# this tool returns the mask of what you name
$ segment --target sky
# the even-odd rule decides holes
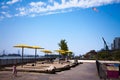
[[[0,53],[1,55],[4,49],[6,53],[17,53],[20,48],[14,48],[13,46],[17,45],[18,44],[25,44],[29,45],[34,46],[36,45],[52,51],[59,49],[58,42],[59,44],[60,40],[65,39],[67,43],[69,50],[70,50],[76,55],[82,55],[91,50],[95,50],[97,51],[105,47],[104,46],[102,39],[103,36],[106,41],[109,47],[115,37],[120,37],[120,0],[0,0]],[[24,55],[28,55],[27,54],[33,55],[34,51],[33,49],[25,49]],[[44,54],[39,49],[37,54],[42,55]]]

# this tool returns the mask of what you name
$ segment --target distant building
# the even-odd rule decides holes
[[[115,49],[120,49],[120,37],[116,37],[113,41],[112,47],[113,51]]]

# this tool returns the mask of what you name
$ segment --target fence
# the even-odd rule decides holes
[[[0,67],[9,66],[11,66],[15,64],[17,65],[21,65],[22,64],[35,62],[35,59],[33,58],[24,58],[22,63],[22,59],[18,58],[20,59],[16,58],[18,59],[0,59]],[[36,58],[36,61],[40,61],[48,59],[52,59],[50,58],[46,58],[42,57],[44,58]]]

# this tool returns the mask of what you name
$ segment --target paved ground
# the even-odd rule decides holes
[[[2,71],[4,72],[1,71],[0,74],[0,80],[100,80],[98,76],[95,63],[85,63],[81,64],[78,66],[74,68],[73,68],[70,70],[59,72],[55,74],[49,74],[35,73],[18,72],[18,76],[14,78],[11,73],[11,72]]]
[[[55,75],[49,77],[52,78],[49,80],[100,80],[98,76],[95,63],[84,63],[76,67],[71,69],[71,70],[58,73],[57,76],[53,76]]]

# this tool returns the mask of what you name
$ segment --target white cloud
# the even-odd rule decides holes
[[[29,3],[29,4],[26,9],[24,6],[24,10],[21,10],[19,8],[19,12],[20,11],[19,14],[24,15],[34,14],[32,13],[37,14],[47,13],[51,14],[56,13],[63,12],[61,11],[65,9],[67,12],[67,9],[74,8],[87,8],[99,6],[110,4],[115,3],[119,3],[120,1],[120,0],[61,0],[61,3],[54,0],[48,0],[48,3],[42,2],[41,1],[37,2],[33,2]],[[52,6],[51,4],[52,2]],[[58,11],[59,9],[59,12]]]
[[[3,14],[5,18],[6,17],[21,16],[29,16],[33,17],[41,15],[47,15],[60,13],[64,13],[73,11],[73,9],[76,10],[75,8],[88,8],[100,6],[111,4],[116,3],[120,3],[120,0],[59,0],[59,2],[56,0],[48,0],[48,2],[42,2],[45,0],[42,0],[37,2],[33,2],[27,3],[27,5],[26,6],[18,7],[16,8],[18,9],[14,9],[17,11],[15,11],[16,13],[12,14],[14,15],[11,15],[6,12],[7,13],[2,12],[1,14]],[[7,2],[6,3],[6,4],[13,4],[21,1],[23,0],[11,0]],[[10,9],[10,6],[8,5],[6,7],[5,3],[2,3],[3,4],[1,8],[4,9],[9,7]]]
[[[69,10],[65,11],[67,10],[55,11],[51,12],[53,11],[42,14],[40,15],[49,15],[54,14],[63,13],[72,12],[74,10],[70,9]]]
[[[5,12],[1,12],[1,14],[5,15],[7,13]]]
[[[19,13],[14,15],[15,16],[23,16],[27,15],[27,11],[25,11],[25,8],[21,7],[23,8],[19,8],[15,9],[21,11]]]
[[[19,2],[21,0],[12,0],[10,1],[9,1],[5,4],[13,4]]]
[[[24,16],[25,14],[26,16],[26,12],[22,11],[24,12],[20,12],[20,15]]]
[[[46,3],[39,1],[41,2],[32,2],[28,5],[35,7],[43,6],[47,4]]]
[[[8,6],[3,6],[0,8],[4,9],[8,8]]]
[[[1,13],[4,17],[11,18],[13,16],[11,15],[7,12],[1,12]]]

